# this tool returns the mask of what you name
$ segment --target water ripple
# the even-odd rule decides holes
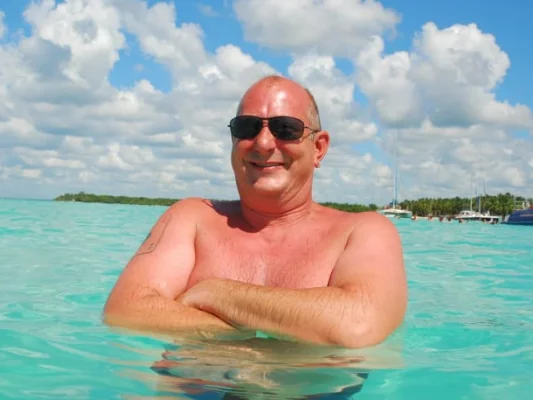
[[[409,307],[404,326],[387,342],[378,348],[338,352],[315,347],[263,340],[166,343],[159,339],[110,331],[101,324],[100,314],[107,295],[120,271],[164,208],[111,205],[0,200],[0,207],[0,299],[0,398],[44,398],[93,399],[180,397],[189,392],[207,390],[244,392],[250,398],[295,398],[304,394],[321,393],[359,384],[364,373],[371,372],[361,391],[361,398],[392,399],[431,398],[476,399],[527,398],[533,389],[533,286],[531,231],[515,227],[418,221],[396,221],[402,236],[409,283]]]

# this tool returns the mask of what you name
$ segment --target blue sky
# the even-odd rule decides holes
[[[466,24],[475,23],[482,30],[495,36],[498,43],[511,59],[511,67],[503,83],[497,91],[500,98],[512,98],[513,101],[533,106],[531,91],[533,84],[533,76],[530,72],[533,67],[533,55],[530,50],[530,43],[524,38],[533,37],[533,25],[530,20],[533,10],[533,3],[522,0],[513,0],[504,6],[502,2],[493,0],[470,0],[466,2],[458,0],[423,2],[416,0],[397,0],[395,1],[380,1],[384,6],[393,8],[401,14],[402,19],[397,28],[396,37],[390,37],[386,47],[389,52],[408,49],[411,45],[413,36],[426,21],[434,21],[440,28],[456,24]],[[200,24],[205,32],[205,44],[208,51],[213,51],[219,46],[229,43],[238,43],[241,48],[256,57],[266,60],[279,70],[285,71],[290,62],[290,56],[245,41],[242,27],[238,23],[231,8],[231,1],[213,0],[209,1],[175,0],[178,24],[185,22],[192,22]],[[170,86],[169,74],[164,67],[146,58],[139,49],[135,37],[129,37],[128,49],[123,52],[121,59],[113,69],[110,75],[110,81],[117,86],[130,85],[141,77],[146,77],[162,90],[169,90]],[[29,1],[23,0],[6,2],[0,8],[6,13],[5,23],[13,33],[22,28],[27,34],[31,31],[21,16]],[[340,68],[349,74],[353,69],[351,64],[340,58]],[[146,68],[141,72],[136,71],[134,65],[141,64]],[[206,8],[213,10],[217,15],[206,13]],[[158,2],[155,0],[146,1],[150,6]]]
[[[503,83],[496,92],[500,98],[533,106],[533,102],[530,89],[533,85],[533,77],[529,72],[533,66],[533,56],[528,49],[528,41],[523,38],[533,37],[533,26],[529,18],[533,13],[533,3],[522,0],[514,0],[505,4],[501,1],[489,0],[484,1],[480,0],[459,1],[459,0],[423,2],[411,0],[403,1],[383,1],[385,5],[396,8],[402,12],[403,19],[398,28],[401,33],[397,39],[390,43],[389,50],[407,49],[414,33],[427,21],[433,21],[440,27],[449,26],[455,24],[469,24],[474,23],[483,31],[494,35],[500,47],[507,53],[511,60],[511,67]]]
[[[161,1],[69,0],[46,7],[48,2],[35,2],[29,15],[35,30],[24,15],[31,2],[13,1],[0,5],[5,31],[0,43],[6,62],[0,64],[0,94],[12,99],[14,106],[0,113],[0,195],[47,198],[72,190],[138,195],[235,197],[235,192],[227,157],[228,143],[216,135],[248,84],[266,72],[275,71],[303,82],[316,94],[327,127],[336,140],[316,183],[319,200],[370,202],[385,202],[391,197],[395,147],[399,151],[400,197],[467,195],[472,192],[470,175],[482,175],[490,192],[507,191],[530,196],[533,178],[532,138],[531,53],[527,38],[533,35],[528,15],[532,15],[533,5],[524,1],[507,4],[493,1],[382,1],[383,9],[346,0],[340,11],[327,8],[331,1],[294,0],[293,5],[265,0],[206,1],[176,0],[171,9]],[[74,53],[70,64],[56,65],[63,81],[49,81],[26,63],[27,54],[45,43]],[[113,44],[81,43],[74,37],[89,37],[78,29],[74,21],[85,14],[87,20],[113,38]],[[43,93],[38,103],[22,93],[23,85],[13,85],[14,67],[28,74],[28,87],[60,87],[66,92]],[[60,93],[85,96],[93,99],[65,114],[57,99]],[[181,86],[192,83],[202,92],[194,97],[199,103],[178,104],[192,94]],[[205,118],[184,109],[193,106],[195,111],[204,107],[213,115],[213,125],[204,126]],[[130,112],[116,99],[125,95],[137,108]],[[218,78],[214,81],[203,73],[208,66]],[[195,24],[202,32],[183,29],[183,24]],[[71,31],[57,28],[66,21]],[[106,127],[96,122],[105,114]],[[418,49],[413,43],[417,36],[422,44]],[[378,50],[380,41],[373,37],[383,40],[384,52]],[[175,11],[176,21],[165,19]],[[92,157],[80,150],[90,147]],[[117,24],[105,16],[116,15]],[[93,58],[87,56],[87,49],[95,52]],[[206,165],[205,152],[211,154]],[[227,88],[240,88],[222,93]]]

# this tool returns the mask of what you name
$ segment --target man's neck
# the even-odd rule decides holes
[[[258,231],[268,227],[271,228],[293,225],[308,218],[313,213],[314,207],[314,203],[310,197],[306,200],[295,204],[285,204],[281,202],[270,200],[265,200],[258,202],[252,206],[250,203],[256,203],[241,199],[240,205],[243,218],[252,229]]]

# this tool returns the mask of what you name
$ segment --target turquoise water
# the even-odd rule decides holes
[[[354,399],[529,399],[533,389],[533,228],[499,225],[397,221],[403,239],[410,290],[410,304],[404,327],[390,341],[374,349],[340,352],[334,356],[321,348],[264,340],[236,342],[185,342],[171,347],[167,340],[111,330],[101,324],[100,314],[107,295],[121,270],[164,208],[158,207],[0,200],[0,398],[33,399],[143,399],[184,398],[185,389],[177,383],[199,378],[210,381],[214,391],[236,384],[248,393],[245,398],[268,398],[264,393],[275,393],[269,398],[295,398],[304,394],[332,392],[340,387],[360,382],[354,372],[370,372],[369,377]],[[156,375],[150,367],[161,360],[166,348],[168,361],[182,380]]]

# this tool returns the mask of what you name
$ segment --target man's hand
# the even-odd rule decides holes
[[[205,204],[200,200],[191,198],[182,200],[169,207],[153,226],[150,233],[123,270],[109,296],[104,309],[104,322],[111,326],[176,335],[194,334],[213,335],[218,332],[227,333],[234,331],[233,327],[211,314],[202,312],[195,308],[185,306],[174,300],[184,291],[195,262],[194,244],[197,218],[204,212]]]
[[[242,330],[256,330],[264,332],[273,337],[284,340],[299,340],[305,342],[336,345],[341,344],[336,338],[334,326],[335,322],[331,320],[332,314],[328,309],[340,309],[345,303],[350,303],[350,299],[342,296],[342,290],[337,288],[290,289],[259,286],[237,281],[221,279],[210,279],[199,282],[182,296],[182,303],[188,306],[216,316],[228,324]]]
[[[345,250],[338,260],[331,275],[329,286],[305,289],[293,289],[266,287],[228,280],[214,279],[202,281],[187,291],[182,298],[183,303],[218,317],[230,325],[243,329],[259,330],[276,337],[284,337],[317,343],[337,345],[345,347],[366,347],[382,342],[402,323],[407,303],[407,287],[400,238],[394,225],[386,218],[376,213],[369,213],[359,216]]]
[[[186,306],[193,307],[199,310],[210,312],[208,310],[210,304],[215,304],[222,291],[224,290],[224,284],[225,280],[212,278],[200,281],[190,288],[175,300]]]

